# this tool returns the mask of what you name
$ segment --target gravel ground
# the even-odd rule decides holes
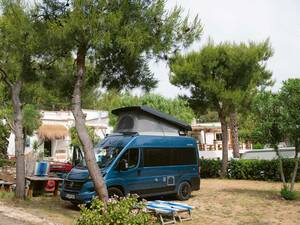
[[[14,207],[10,206],[7,204],[0,203],[0,224],[6,225],[9,224],[15,224],[28,225],[32,224],[37,225],[53,225],[55,224],[51,222],[34,214],[28,212],[24,209],[19,207]]]
[[[18,220],[8,217],[0,213],[0,225],[33,225],[29,223],[28,223]]]

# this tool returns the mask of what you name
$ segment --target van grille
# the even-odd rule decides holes
[[[84,182],[80,182],[76,181],[65,180],[64,183],[64,188],[74,190],[80,190],[82,187]]]

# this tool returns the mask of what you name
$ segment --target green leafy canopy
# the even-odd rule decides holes
[[[180,98],[171,99],[165,98],[159,95],[155,94],[146,94],[142,96],[134,96],[127,93],[121,95],[116,92],[112,91],[102,95],[98,103],[98,108],[106,110],[110,112],[112,111],[110,110],[122,107],[142,105],[147,105],[155,109],[171,115],[189,124],[195,116],[192,109],[188,105],[187,101]],[[110,123],[113,127],[116,123],[118,119],[110,113]]]
[[[206,108],[210,108],[217,111],[221,108],[226,111],[230,111],[234,107],[238,108],[244,105],[250,97],[255,91],[258,86],[271,84],[271,72],[266,69],[266,63],[268,58],[272,56],[272,50],[268,40],[260,43],[249,42],[248,44],[242,43],[239,44],[226,42],[216,45],[210,40],[199,52],[192,52],[185,55],[176,55],[170,61],[171,74],[170,78],[171,82],[177,86],[189,88],[191,92],[191,96],[189,100],[192,106],[197,109]]]
[[[150,1],[146,0],[123,1],[115,0],[110,1],[78,0],[73,0],[68,2],[56,0],[44,0],[39,6],[38,19],[42,18],[45,23],[49,24],[51,36],[53,36],[62,52],[72,52],[78,53],[80,50],[86,57],[86,65],[93,67],[91,77],[87,79],[87,83],[99,84],[103,87],[110,89],[130,89],[136,87],[141,87],[147,91],[156,86],[157,82],[154,77],[148,66],[149,59],[155,57],[159,59],[165,59],[171,54],[183,48],[188,46],[195,40],[199,39],[202,29],[199,19],[196,16],[191,22],[187,17],[182,17],[182,9],[178,7],[168,11],[165,8],[165,0],[159,0]]]

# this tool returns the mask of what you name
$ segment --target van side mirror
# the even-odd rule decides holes
[[[123,159],[119,162],[118,169],[120,171],[128,170],[129,165],[128,167],[128,161],[125,159]]]

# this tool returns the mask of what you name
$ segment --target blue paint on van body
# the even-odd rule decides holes
[[[100,165],[101,172],[108,189],[115,187],[122,191],[124,195],[135,193],[142,197],[172,194],[177,193],[180,185],[184,182],[188,182],[190,186],[190,190],[200,190],[199,158],[197,145],[194,138],[183,136],[161,136],[139,135],[133,135],[113,134],[108,136],[97,145],[95,149],[113,149],[114,153],[105,163]],[[96,195],[92,181],[86,168],[78,166],[72,169],[63,182],[60,198],[76,203],[89,203]],[[119,165],[123,158],[128,159],[129,167],[124,170],[119,170]],[[101,162],[101,156],[96,153],[97,159]]]

